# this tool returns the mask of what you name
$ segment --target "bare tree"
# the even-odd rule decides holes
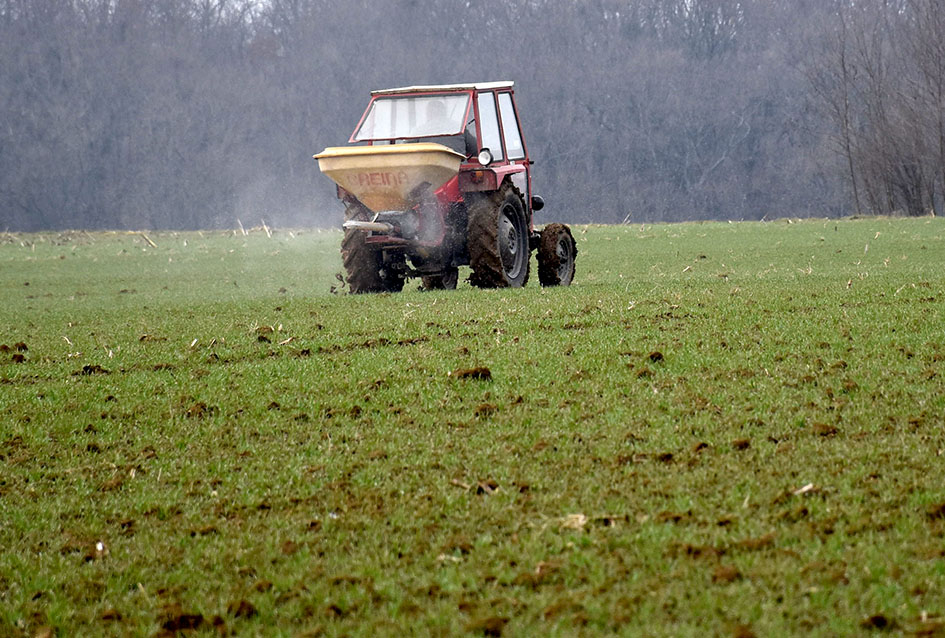
[[[945,49],[936,30],[945,26],[945,6],[934,0],[908,0],[903,2],[875,1],[863,3],[837,2],[823,48],[828,54],[810,64],[809,79],[825,113],[833,123],[838,146],[848,166],[848,180],[857,209],[886,214],[924,215],[940,205],[945,179],[945,159],[943,139],[945,120]]]

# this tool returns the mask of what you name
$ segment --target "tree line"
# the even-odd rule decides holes
[[[318,172],[311,154],[346,141],[372,89],[407,85],[514,79],[528,148],[535,159],[535,186],[549,204],[537,220],[610,223],[886,213],[923,214],[940,207],[945,185],[945,52],[941,40],[945,10],[937,0],[590,0],[572,4],[546,0],[387,0],[37,0],[0,0],[0,231],[69,228],[233,228],[237,223],[303,226],[337,224],[341,216],[331,183]]]
[[[813,91],[830,126],[832,144],[845,161],[847,193],[854,211],[917,216],[941,210],[945,188],[945,38],[945,5],[939,0],[888,0],[869,3],[836,3],[834,7],[834,28],[824,41],[823,57],[819,64],[811,64],[808,71]]]

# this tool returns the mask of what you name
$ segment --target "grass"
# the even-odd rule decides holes
[[[331,295],[340,266],[337,232],[176,233],[124,234],[0,235],[0,439],[0,633],[16,635],[382,635],[864,635],[943,635],[945,622],[945,224],[941,219],[861,220],[575,228],[580,253],[575,286],[542,290],[535,280],[521,290],[419,292],[412,282],[401,295]],[[488,368],[490,380],[461,375],[476,367]]]

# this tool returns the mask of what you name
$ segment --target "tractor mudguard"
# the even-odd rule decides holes
[[[489,192],[497,190],[499,183],[495,171],[488,169],[475,169],[477,170],[464,171],[459,174],[459,187],[461,192]]]
[[[480,192],[495,191],[512,175],[525,172],[525,165],[513,164],[505,166],[499,166],[460,172],[460,190],[464,192]]]

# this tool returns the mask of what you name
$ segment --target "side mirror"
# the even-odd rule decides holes
[[[477,158],[479,164],[485,167],[492,163],[494,158],[489,148],[484,148],[479,151]]]
[[[531,206],[533,211],[540,211],[544,206],[544,201],[542,197],[535,195],[537,196],[532,196],[531,201]]]

